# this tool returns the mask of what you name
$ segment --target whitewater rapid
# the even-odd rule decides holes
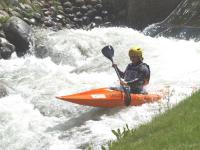
[[[45,31],[45,46],[48,47],[48,57],[41,59],[37,58],[33,55],[29,55],[19,59],[14,53],[10,60],[0,60],[0,83],[7,88],[9,95],[0,99],[0,149],[7,150],[20,150],[24,149],[29,150],[61,150],[84,149],[91,147],[94,149],[100,149],[100,145],[107,143],[110,140],[115,140],[116,138],[111,131],[119,128],[122,129],[127,123],[130,128],[135,128],[142,124],[151,121],[153,117],[176,105],[179,102],[191,94],[195,90],[200,88],[200,46],[199,42],[162,38],[153,38],[146,36],[135,30],[128,28],[116,28],[96,28],[90,31],[78,30],[64,30],[56,32]],[[64,95],[101,87],[118,86],[118,80],[109,60],[105,58],[101,53],[101,49],[107,45],[112,45],[115,50],[114,60],[123,71],[129,62],[128,51],[131,46],[138,45],[144,48],[144,61],[151,66],[151,79],[150,84],[146,87],[148,91],[153,92],[165,91],[167,93],[160,103],[145,104],[138,107],[131,107],[120,109],[108,109],[88,107],[57,100],[54,96]]]

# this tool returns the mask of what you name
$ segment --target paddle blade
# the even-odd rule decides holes
[[[102,50],[102,54],[113,62],[112,56],[113,58],[114,54],[114,50],[112,46],[108,45],[109,46],[105,46]]]

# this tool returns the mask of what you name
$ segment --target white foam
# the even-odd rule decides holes
[[[34,56],[27,56],[24,58],[17,58],[14,53],[11,60],[0,60],[0,82],[7,86],[9,96],[0,99],[0,149],[22,149],[24,148],[33,150],[48,149],[83,149],[91,144],[95,149],[99,149],[98,145],[116,138],[111,131],[112,129],[123,128],[127,123],[131,129],[149,121],[156,115],[175,105],[195,90],[199,88],[200,78],[200,46],[198,42],[162,38],[153,38],[145,36],[139,32],[128,28],[97,28],[89,31],[79,30],[64,30],[54,33],[47,34],[47,45],[49,45],[49,57],[42,59],[35,58]],[[129,62],[128,50],[131,46],[140,45],[144,48],[144,60],[150,65],[152,74],[150,84],[147,88],[150,91],[165,90],[166,96],[161,103],[145,104],[141,106],[122,109],[104,109],[88,107],[57,100],[54,96],[75,93],[95,88],[118,85],[117,77],[111,65],[111,62],[101,54],[101,49],[108,44],[112,45],[115,50],[115,55],[114,60],[119,66],[123,70]]]

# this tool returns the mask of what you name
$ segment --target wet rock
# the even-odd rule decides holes
[[[49,56],[49,53],[47,48],[45,47],[47,46],[41,45],[37,45],[35,49],[35,56],[39,58],[44,58]]]
[[[83,5],[80,10],[82,13],[86,13],[88,10],[89,9],[85,6],[87,5]]]
[[[80,18],[84,15],[80,12],[77,12],[76,15],[76,17]]]
[[[6,36],[6,39],[15,46],[17,55],[20,56],[24,56],[22,55],[26,54],[29,49],[30,44],[33,43],[33,33],[31,27],[25,22],[19,18],[17,17],[11,17],[4,26],[3,29],[4,32]]]
[[[56,17],[60,20],[64,19],[64,16],[62,15],[57,15]]]
[[[91,5],[87,5],[88,10],[94,9],[93,8],[93,6]]]
[[[97,4],[96,6],[95,4],[95,9],[99,11],[102,10],[103,6],[102,4]]]
[[[68,14],[68,16],[72,21],[75,16],[74,14],[73,14]]]
[[[72,3],[68,1],[66,2],[62,5],[66,8],[71,8],[72,7]]]
[[[35,25],[36,25],[36,21],[35,18],[32,18],[29,20],[30,24]]]
[[[76,6],[73,7],[73,12],[75,13],[81,10],[81,8]]]
[[[6,37],[3,31],[0,31],[0,37],[5,38],[6,38]],[[1,24],[0,26],[1,28]]]
[[[103,17],[109,16],[108,15],[108,11],[104,10],[101,12],[101,13]]]
[[[52,11],[48,11],[50,10],[44,12],[45,17],[46,16],[49,16],[53,14]]]
[[[45,26],[48,27],[52,27],[56,24],[51,20],[45,20],[44,23]]]
[[[90,0],[90,4],[94,6],[100,3],[99,2],[98,0],[97,0]]]
[[[88,25],[90,22],[90,21],[89,17],[85,16],[83,16],[82,19],[83,19],[83,23],[84,25]]]
[[[9,43],[6,39],[2,38],[0,38],[0,52],[1,58],[5,59],[9,59],[10,58],[12,53],[14,52],[15,48],[15,46]]]
[[[103,20],[101,16],[95,16],[94,21],[96,24],[101,24]]]
[[[12,50],[7,47],[0,47],[0,52],[1,58],[6,59],[10,59],[11,55],[13,52]]]
[[[1,84],[0,85],[0,98],[4,97],[8,95],[8,93],[6,89],[6,87]]]
[[[85,2],[84,0],[75,0],[75,3],[76,5],[81,7],[82,6],[86,3]]]
[[[48,11],[48,9],[46,8],[42,8],[41,11],[44,12]]]
[[[90,18],[93,18],[96,14],[96,9],[92,9],[87,12],[87,16]]]
[[[64,11],[66,14],[70,14],[73,13],[73,9],[71,8],[65,8]]]
[[[58,10],[58,14],[65,15],[64,11],[62,10]]]
[[[35,19],[40,20],[41,20],[42,16],[40,13],[34,13],[33,16]]]
[[[57,6],[57,11],[60,12],[58,11],[63,11],[63,7],[61,6]]]
[[[53,6],[52,5],[49,9],[50,11],[55,12],[58,10]]]

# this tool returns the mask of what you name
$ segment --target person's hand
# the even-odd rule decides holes
[[[113,68],[117,68],[117,64],[114,64],[113,62],[112,66]]]
[[[127,82],[126,82],[122,80],[121,79],[120,84],[124,86],[128,86]]]

